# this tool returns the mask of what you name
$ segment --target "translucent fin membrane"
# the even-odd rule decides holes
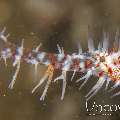
[[[103,49],[104,51],[108,50],[109,44],[109,38],[108,33],[104,32],[103,35]]]
[[[90,52],[93,52],[94,50],[94,44],[93,40],[92,33],[89,32],[88,35],[88,47]]]

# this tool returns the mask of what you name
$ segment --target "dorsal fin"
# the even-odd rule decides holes
[[[98,45],[98,50],[101,50],[102,46],[101,40]]]
[[[109,37],[107,33],[105,32],[103,32],[103,50],[106,51],[108,50],[109,44]]]
[[[82,52],[82,48],[80,43],[78,43],[78,54],[81,54]]]
[[[90,52],[94,51],[94,44],[93,40],[92,33],[88,32],[88,48]]]
[[[115,48],[119,49],[119,30],[117,29],[115,36],[114,46],[112,47],[117,47]]]

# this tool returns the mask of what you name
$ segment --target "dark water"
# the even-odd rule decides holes
[[[57,52],[56,44],[60,44],[68,53],[72,53],[77,51],[77,44],[80,42],[83,49],[87,49],[87,43],[88,31],[92,31],[94,40],[96,47],[98,44],[98,42],[102,40],[102,35],[103,31],[109,32],[110,38],[110,47],[114,40],[114,35],[117,29],[119,29],[120,23],[120,13],[119,15],[120,7],[120,1],[116,0],[112,1],[113,0],[0,0],[0,27],[1,31],[4,26],[6,26],[8,31],[11,35],[9,38],[12,43],[20,44],[22,38],[26,39],[25,40],[25,47],[30,48],[37,46],[41,41],[43,44],[42,49],[47,52]],[[66,90],[65,99],[62,101],[60,100],[62,83],[52,84],[49,89],[47,96],[44,102],[40,102],[39,98],[43,91],[44,85],[39,89],[32,96],[31,92],[32,88],[36,85],[46,69],[44,66],[39,66],[38,71],[38,75],[34,75],[34,67],[23,63],[14,89],[12,91],[8,89],[8,84],[9,84],[15,69],[12,66],[10,62],[8,62],[8,66],[6,68],[3,62],[1,62],[0,67],[0,120],[84,120],[116,120],[120,118],[120,111],[113,112],[112,116],[107,115],[107,116],[100,115],[94,116],[89,116],[86,110],[85,105],[85,99],[84,97],[95,83],[97,78],[92,77],[83,89],[79,92],[78,88],[80,84],[76,84],[75,80],[81,76],[76,74],[76,79],[73,80],[73,82],[69,82],[72,73],[68,73],[67,79],[68,81],[68,85]],[[118,96],[114,99],[110,99],[109,94],[105,92],[103,88],[90,102],[92,105],[94,100],[99,104],[120,104]],[[56,76],[62,72],[60,71],[56,71]]]

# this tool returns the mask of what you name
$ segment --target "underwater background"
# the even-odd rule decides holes
[[[99,41],[102,41],[103,36],[103,32],[109,32],[110,40],[110,47],[112,46],[115,38],[115,34],[116,30],[120,28],[120,0],[0,0],[0,31],[4,27],[8,28],[6,32],[10,33],[9,41],[18,45],[21,43],[21,39],[24,38],[25,40],[25,48],[31,48],[36,47],[40,42],[43,44],[41,50],[52,53],[57,53],[57,44],[63,47],[67,53],[71,54],[78,51],[78,44],[80,43],[84,52],[87,48],[88,32],[90,31],[93,35],[95,45],[96,49]],[[85,97],[84,97],[96,82],[98,78],[92,77],[90,79],[83,89],[80,92],[78,89],[81,83],[75,83],[75,80],[81,76],[78,72],[77,74],[72,82],[70,80],[72,72],[67,72],[67,80],[68,84],[66,90],[65,97],[63,101],[60,100],[62,83],[61,81],[50,86],[45,100],[42,102],[39,100],[44,88],[44,85],[40,88],[32,95],[31,92],[33,88],[39,81],[41,77],[44,73],[46,69],[46,66],[39,65],[38,70],[38,74],[36,75],[34,70],[34,66],[24,63],[23,62],[15,85],[13,90],[7,89],[15,69],[12,66],[11,62],[9,60],[7,68],[2,60],[0,66],[0,120],[84,120],[115,120],[120,119],[120,110],[112,113],[112,115],[102,115],[90,116],[86,110],[85,104],[86,102]],[[96,96],[89,101],[89,104],[92,105],[94,100],[98,104],[120,104],[120,96],[111,99],[109,95],[115,93],[107,93],[104,89],[105,85],[99,92],[98,92]],[[56,69],[54,77],[62,72]],[[119,92],[119,89],[115,90]]]

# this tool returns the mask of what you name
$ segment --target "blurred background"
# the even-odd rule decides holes
[[[57,49],[56,44],[63,46],[67,53],[72,54],[73,52],[77,52],[78,44],[79,42],[85,51],[87,47],[88,32],[90,31],[93,35],[94,43],[97,48],[98,42],[102,40],[103,31],[109,32],[110,38],[110,46],[113,42],[116,29],[119,29],[120,23],[120,13],[119,15],[120,7],[120,0],[0,0],[0,29],[1,31],[5,25],[8,31],[11,35],[9,38],[10,41],[15,43],[20,44],[22,38],[26,39],[25,40],[25,48],[32,48],[36,46],[41,42],[43,44],[42,49],[44,51],[57,53]],[[58,82],[57,84],[52,84],[49,89],[45,101],[41,102],[39,99],[44,89],[44,85],[35,92],[35,94],[31,94],[31,91],[36,84],[37,84],[47,68],[44,66],[38,66],[38,74],[35,75],[34,66],[23,63],[14,89],[12,91],[8,89],[8,85],[13,75],[15,70],[9,61],[7,68],[2,61],[0,65],[0,120],[64,120],[102,120],[119,120],[120,116],[119,111],[115,112],[112,116],[89,116],[86,111],[85,106],[85,99],[84,97],[96,82],[97,78],[92,77],[86,85],[80,92],[78,89],[80,84],[75,84],[75,80],[80,77],[78,72],[73,82],[69,82],[72,74],[71,72],[68,72],[67,79],[68,83],[64,100],[62,102],[60,99],[61,94],[62,82]],[[118,96],[114,99],[110,99],[109,94],[102,89],[90,102],[92,105],[94,100],[99,104],[120,104]],[[54,76],[58,76],[62,71],[56,71]]]

